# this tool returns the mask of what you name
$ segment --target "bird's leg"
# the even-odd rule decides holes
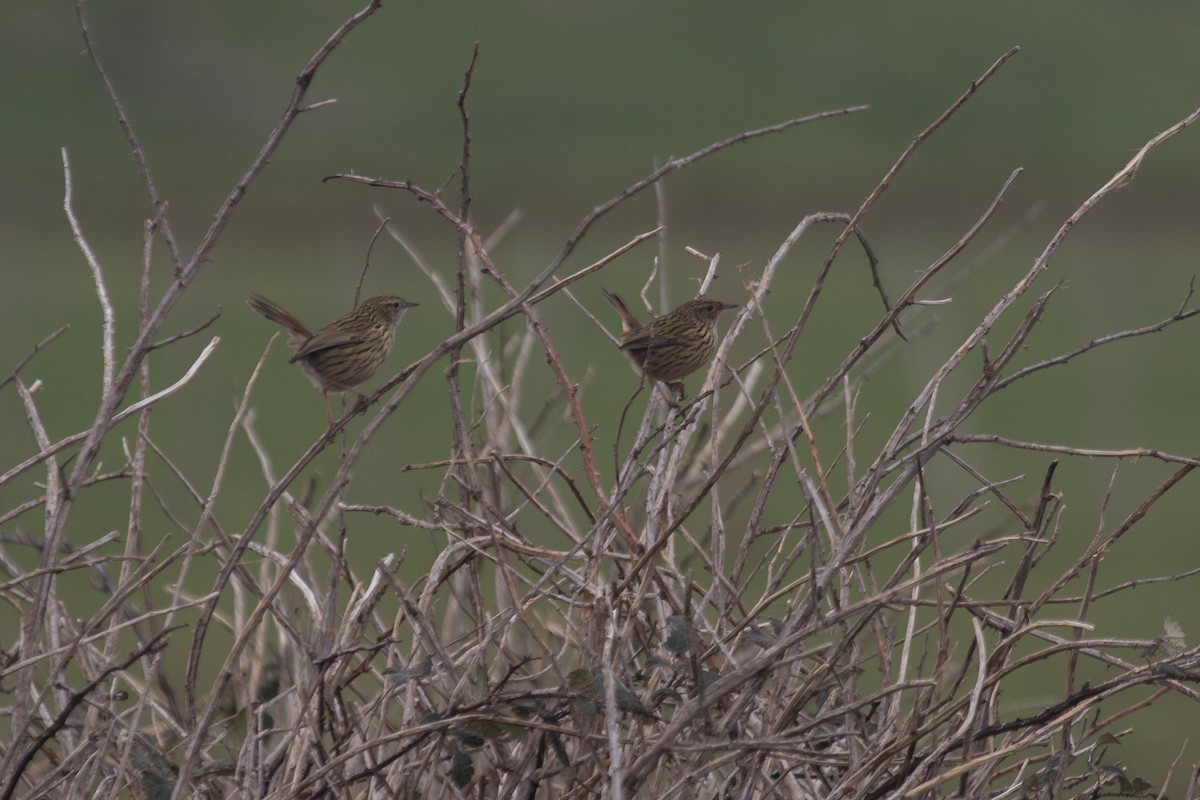
[[[332,415],[328,392],[323,390],[322,392],[325,410],[326,410],[328,427],[327,430],[330,430],[334,428],[334,420]]]
[[[663,396],[669,406],[673,409],[678,410],[684,407],[684,384],[680,381],[677,382],[663,383],[656,382],[656,386],[662,391]]]

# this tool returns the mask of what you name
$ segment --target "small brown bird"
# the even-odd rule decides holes
[[[665,382],[682,398],[684,378],[711,361],[716,349],[716,322],[721,312],[737,306],[701,296],[683,304],[643,326],[618,294],[602,289],[605,297],[622,318],[621,348],[648,379]]]
[[[290,312],[262,296],[252,295],[247,302],[249,307],[267,319],[288,329],[290,343],[295,351],[289,362],[298,362],[306,375],[322,391],[329,427],[334,426],[328,396],[332,392],[352,392],[358,396],[360,406],[367,398],[355,388],[371,377],[386,360],[394,343],[396,328],[406,309],[419,305],[394,295],[382,295],[369,298],[353,311],[327,324],[314,334]]]

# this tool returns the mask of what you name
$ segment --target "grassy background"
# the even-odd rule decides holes
[[[522,221],[493,254],[516,282],[544,266],[583,214],[668,159],[737,132],[820,111],[865,103],[872,109],[734,148],[667,180],[669,260],[675,301],[688,297],[698,266],[681,248],[723,253],[716,294],[733,302],[799,217],[816,210],[852,211],[906,145],[1007,48],[1023,49],[908,165],[863,224],[894,292],[953,243],[985,207],[1011,169],[1025,169],[988,231],[962,257],[974,271],[936,316],[928,353],[951,350],[1031,261],[1060,222],[1153,135],[1193,110],[1200,57],[1193,39],[1200,11],[1180,2],[1147,9],[1125,4],[864,5],[846,8],[673,2],[394,4],[354,33],[320,73],[309,98],[339,101],[302,118],[236,213],[211,262],[167,323],[168,333],[193,326],[220,308],[221,347],[182,401],[155,412],[157,441],[201,487],[211,478],[233,407],[271,331],[241,302],[249,291],[264,292],[315,326],[348,308],[380,203],[431,261],[452,267],[455,233],[407,197],[321,181],[328,173],[353,171],[436,186],[453,173],[461,150],[455,96],[474,41],[481,53],[471,93],[474,216],[485,231],[519,209]],[[87,427],[98,397],[100,313],[88,273],[63,216],[61,147],[71,152],[78,216],[103,265],[118,312],[118,346],[133,336],[145,198],[112,110],[86,58],[70,5],[22,3],[8,9],[0,40],[6,112],[0,168],[1,374],[59,324],[72,329],[27,369],[53,439]],[[190,250],[278,118],[299,69],[354,3],[219,3],[91,2],[87,11],[95,42],[141,139],[182,246]],[[1200,140],[1190,131],[1154,154],[1132,184],[1086,219],[1057,257],[1043,287],[1064,283],[1026,364],[1111,332],[1163,319],[1182,301],[1195,266]],[[1152,447],[1186,455],[1200,446],[1191,408],[1198,387],[1190,322],[1152,340],[1125,343],[1012,389],[1011,404],[985,408],[976,430],[1084,447]],[[431,380],[359,466],[351,501],[418,497],[438,476],[395,472],[395,465],[447,457],[449,436],[444,392]],[[600,332],[561,296],[542,310],[580,383],[602,447],[612,447],[618,415],[636,381]],[[860,256],[847,252],[802,344],[791,377],[802,392],[839,360],[877,317]],[[263,435],[284,470],[324,426],[319,397],[276,350],[254,397]],[[1104,564],[1105,582],[1177,571],[1194,550],[1195,502],[1181,494],[1156,508],[1150,529]],[[367,291],[395,291],[424,305],[407,318],[392,366],[399,369],[452,330],[452,319],[398,247],[382,243],[374,253]],[[1200,629],[1191,594],[1167,587],[1094,613],[1101,634],[1150,637],[1173,612],[1190,632]],[[1058,472],[1068,504],[1062,536],[1087,541],[1094,532],[1113,464],[1073,461]],[[898,359],[868,387],[861,404],[889,419],[942,359],[931,355]],[[1159,776],[1196,717],[1190,708],[1141,727],[1122,756]],[[418,572],[435,546],[379,520],[355,519],[353,554],[362,564],[403,545]],[[655,223],[649,194],[598,226],[572,261],[576,268]],[[579,297],[609,323],[599,286],[635,293],[649,271],[651,251],[643,248],[580,286]],[[75,513],[72,536],[82,543],[125,523],[124,486],[92,494]],[[251,478],[223,493],[217,517],[235,532],[263,493],[248,447],[238,446],[231,471]],[[1155,463],[1121,466],[1104,519],[1114,525],[1168,471]],[[836,231],[832,226],[799,249],[771,303],[799,302]],[[4,469],[36,450],[12,387],[0,393],[0,453]],[[979,448],[976,461],[994,478],[1025,472],[1033,495],[1048,459]],[[152,385],[173,382],[197,354],[206,335],[157,358]],[[195,519],[182,488],[163,484],[161,534],[182,535],[172,518]],[[3,509],[38,493],[30,481],[0,488]],[[331,451],[315,469],[317,483],[337,465]],[[819,432],[835,443],[843,434],[833,421]],[[37,532],[33,513],[15,523]]]

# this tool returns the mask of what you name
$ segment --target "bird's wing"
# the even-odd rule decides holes
[[[333,347],[363,342],[365,337],[359,334],[352,334],[339,330],[331,330],[327,328],[319,331],[315,334],[297,350],[290,360],[294,361],[316,352]]]
[[[631,337],[620,346],[621,351],[644,351],[654,348],[659,348],[681,344],[685,341],[678,337],[655,334],[644,331]]]

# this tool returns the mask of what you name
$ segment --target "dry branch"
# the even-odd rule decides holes
[[[492,256],[510,221],[489,237],[472,222],[470,89],[480,51],[471,51],[457,99],[462,147],[450,180],[433,190],[405,180],[330,175],[426,203],[460,248],[453,272],[435,269],[381,211],[368,246],[363,275],[384,232],[407,249],[454,322],[453,333],[383,383],[357,435],[344,437],[335,474],[306,486],[316,458],[350,428],[351,410],[284,468],[257,433],[252,398],[265,350],[221,434],[213,473],[196,482],[153,433],[151,409],[177,403],[218,342],[216,337],[170,388],[151,391],[150,356],[208,327],[160,338],[162,323],[211,254],[238,203],[300,114],[326,104],[305,101],[315,71],[380,5],[373,1],[333,32],[299,74],[283,115],[189,257],[180,254],[144,152],[79,13],[81,34],[131,148],[149,200],[135,341],[119,366],[112,345],[116,319],[103,272],[72,209],[69,161],[65,208],[103,307],[101,397],[89,428],[54,442],[37,390],[20,372],[58,333],[39,342],[4,381],[19,394],[37,452],[0,473],[0,485],[28,493],[0,511],[0,596],[19,616],[19,638],[4,645],[0,676],[13,701],[3,713],[12,735],[0,745],[0,798],[63,791],[77,796],[845,798],[1117,795],[1149,792],[1106,754],[1134,713],[1157,703],[1200,701],[1200,653],[1171,622],[1140,640],[1099,637],[1091,619],[1098,603],[1122,593],[1196,579],[1197,570],[1110,583],[1104,560],[1118,540],[1140,534],[1148,514],[1183,485],[1200,460],[1146,446],[1115,450],[1030,441],[965,427],[996,393],[1113,342],[1145,337],[1196,317],[1190,295],[1161,322],[1109,334],[1033,364],[1022,364],[1058,287],[1016,307],[1079,220],[1134,173],[1154,148],[1195,121],[1199,111],[1156,137],[1077,209],[953,351],[922,371],[922,386],[896,412],[866,407],[858,391],[874,377],[885,336],[895,360],[921,352],[925,338],[901,330],[929,283],[985,228],[1018,172],[1014,171],[964,234],[891,302],[860,224],[903,166],[1017,51],[1007,52],[910,143],[855,211],[805,214],[754,277],[697,395],[683,408],[667,408],[655,392],[636,393],[626,406],[608,467],[597,454],[595,411],[582,395],[580,371],[541,321],[542,303],[565,300],[594,323],[577,288],[662,231],[669,175],[739,143],[863,109],[845,108],[734,135],[663,165],[583,216],[551,260],[527,277]],[[990,478],[968,453],[998,447],[1071,459],[1099,457],[1178,465],[1113,525],[1100,505],[1096,537],[1047,574],[1047,553],[1066,551],[1056,467],[1033,461],[1033,478]],[[437,491],[410,503],[400,495],[349,501],[355,466],[421,386],[444,395],[449,434],[444,457],[398,467],[398,476],[436,475]],[[865,322],[857,342],[828,376],[788,372],[837,256],[852,234],[863,245],[883,311]],[[787,319],[768,318],[764,301],[786,259],[819,222],[843,226],[804,299]],[[432,563],[417,565],[401,545],[363,573],[345,555],[346,540],[365,513],[438,542]],[[565,267],[598,219],[653,186],[657,215],[591,265]],[[128,524],[78,548],[67,540],[82,494],[129,484]],[[1015,713],[1007,703],[1020,681],[1049,670],[1065,676],[1040,707]],[[231,482],[266,483],[246,519],[222,520],[222,497]],[[139,415],[118,470],[100,473],[98,455],[120,420]],[[175,271],[159,297],[151,297],[150,254],[161,237]],[[147,539],[145,500],[159,500],[179,539]],[[60,588],[80,574],[95,579],[90,607]],[[642,298],[667,296],[665,260],[647,282]],[[178,487],[190,508],[165,510],[163,485]],[[247,442],[258,474],[243,474],[235,451]],[[708,284],[721,260],[692,250]],[[948,466],[967,488],[947,488],[931,467]],[[845,426],[832,436],[818,420],[841,408]],[[754,341],[751,360],[730,367],[734,346]],[[40,536],[18,526],[41,509]],[[964,373],[966,388],[952,397],[950,376]],[[124,399],[138,375],[141,400]],[[555,386],[537,397],[533,378]],[[1008,338],[988,344],[1001,322]]]

